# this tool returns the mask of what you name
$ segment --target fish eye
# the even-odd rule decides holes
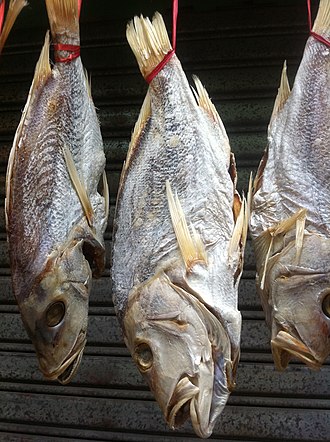
[[[49,306],[46,312],[46,321],[48,326],[50,327],[54,327],[59,324],[62,320],[64,316],[65,312],[65,306],[63,302],[59,301],[58,301],[56,302],[55,302]]]
[[[143,371],[150,369],[153,363],[153,355],[151,349],[149,345],[145,343],[140,343],[135,349],[135,360],[138,365],[140,370]]]
[[[330,292],[328,292],[323,299],[322,304],[322,309],[324,314],[329,318],[330,318]]]

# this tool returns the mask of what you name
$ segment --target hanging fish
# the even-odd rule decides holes
[[[150,75],[168,53],[168,61],[151,82],[133,133],[121,178],[115,217],[112,272],[114,305],[123,330],[125,341],[137,366],[148,382],[170,427],[177,429],[190,415],[195,432],[201,437],[210,437],[217,418],[223,409],[234,384],[240,349],[241,316],[237,308],[237,290],[242,268],[247,226],[245,206],[236,191],[236,171],[234,159],[222,121],[201,82],[195,77],[196,93],[192,92],[179,61],[172,49],[162,17],[156,13],[151,24],[148,18],[136,18],[127,26],[127,37],[143,76],[150,79]]]
[[[312,35],[308,40],[292,91],[290,91],[285,64],[282,73],[281,82],[268,130],[268,146],[261,161],[254,185],[254,192],[250,227],[255,246],[257,270],[257,284],[267,321],[271,329],[271,345],[275,364],[278,370],[285,369],[292,357],[296,357],[312,368],[319,368],[330,352],[330,173],[328,165],[330,158],[329,142],[330,138],[330,48]],[[313,31],[329,40],[330,34],[330,1],[321,0]]]
[[[5,0],[0,0],[0,53],[2,52],[4,45],[13,26],[15,22],[17,17],[21,11],[28,3],[24,0],[10,0],[7,13],[6,19],[4,22],[5,10]]]
[[[104,247],[103,234],[106,227],[108,212],[108,194],[104,169],[105,158],[98,120],[92,100],[90,88],[79,55],[79,28],[77,0],[46,0],[46,4],[54,43],[56,62],[52,69],[49,62],[49,34],[47,33],[24,110],[15,137],[8,164],[6,188],[6,212],[13,290],[26,328],[36,350],[41,371],[48,379],[57,379],[63,383],[69,382],[79,366],[86,341],[88,306],[92,275],[99,276],[104,268]],[[103,182],[104,197],[98,193],[99,181]]]

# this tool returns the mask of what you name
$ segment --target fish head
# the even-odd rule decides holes
[[[296,256],[296,249],[293,241],[278,254],[269,260],[268,288],[270,292],[269,301],[272,305],[272,339],[271,343],[274,360],[277,369],[284,370],[292,357],[296,357],[310,367],[316,369],[320,368],[330,352],[330,240],[319,235],[305,235],[302,251],[298,263]]]
[[[131,293],[123,320],[124,324],[125,341],[139,370],[145,377],[170,427],[174,429],[183,424],[190,415],[195,432],[201,437],[208,437],[212,432],[216,418],[226,404],[230,392],[231,364],[231,348],[229,339],[219,320],[196,298],[171,282],[167,275],[162,273],[139,287]]]
[[[88,314],[88,303],[92,277],[90,266],[83,253],[83,240],[70,242],[71,244],[55,256],[49,257],[46,269],[39,277],[34,286],[31,294],[20,307],[25,325],[36,350],[41,370],[45,377],[52,380],[56,379],[64,385],[70,381],[79,367],[86,341]]]

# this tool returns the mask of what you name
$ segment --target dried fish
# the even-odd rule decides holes
[[[46,377],[67,384],[78,368],[86,342],[89,297],[92,275],[99,276],[104,268],[104,243],[103,238],[108,216],[108,195],[104,169],[105,158],[100,130],[87,79],[77,50],[79,43],[78,0],[46,0],[48,14],[58,62],[51,68],[49,61],[49,34],[47,33],[21,120],[16,133],[8,164],[6,190],[6,211],[13,289],[26,328],[36,350],[41,370]],[[104,196],[98,193],[98,183],[103,180]]]
[[[242,268],[247,222],[245,206],[235,189],[236,171],[234,159],[224,127],[217,112],[201,82],[195,77],[196,93],[192,93],[178,58],[174,55],[151,82],[133,133],[126,162],[122,172],[115,219],[112,274],[114,304],[124,333],[125,341],[140,371],[146,378],[170,427],[175,428],[182,424],[190,415],[195,432],[202,437],[210,437],[217,418],[223,409],[234,384],[239,355],[241,316],[237,308],[237,290]],[[172,49],[162,17],[157,12],[151,24],[148,18],[135,18],[127,27],[127,38],[139,64],[142,73],[145,79]]]
[[[330,353],[330,173],[328,165],[330,158],[329,140],[330,136],[330,48],[312,36],[308,40],[292,91],[290,92],[285,63],[282,73],[281,82],[268,130],[268,146],[262,159],[254,185],[251,220],[251,233],[254,240],[257,266],[257,284],[267,321],[272,331],[271,343],[275,365],[280,370],[285,369],[292,357],[298,358],[312,368],[319,368]],[[313,31],[328,39],[330,35],[330,1],[321,0]]]

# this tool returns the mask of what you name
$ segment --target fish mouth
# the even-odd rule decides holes
[[[271,340],[272,352],[274,357],[274,361],[275,365],[278,370],[283,371],[287,366],[289,362],[292,357],[296,357],[303,362],[309,367],[313,369],[319,369],[322,365],[313,355],[308,347],[300,340],[294,337],[287,332],[282,330],[278,332],[277,336]]]
[[[167,408],[167,414],[166,419],[169,425],[172,429],[176,429],[184,423],[190,415],[191,403],[195,396],[199,393],[199,389],[196,385],[192,383],[189,377],[186,375],[180,379],[175,388]]]
[[[192,378],[187,375],[184,375],[177,384],[168,405],[166,419],[170,427],[173,429],[180,427],[190,417],[194,430],[199,437],[206,438],[212,434],[213,425],[209,423],[212,395],[205,401],[199,401],[200,388],[196,384],[196,379]]]
[[[45,377],[50,380],[57,380],[64,385],[70,382],[76,373],[81,361],[84,349],[87,341],[86,338],[86,332],[81,332],[79,335],[73,348],[69,355],[59,368],[54,371],[50,373],[46,373],[43,371]]]

